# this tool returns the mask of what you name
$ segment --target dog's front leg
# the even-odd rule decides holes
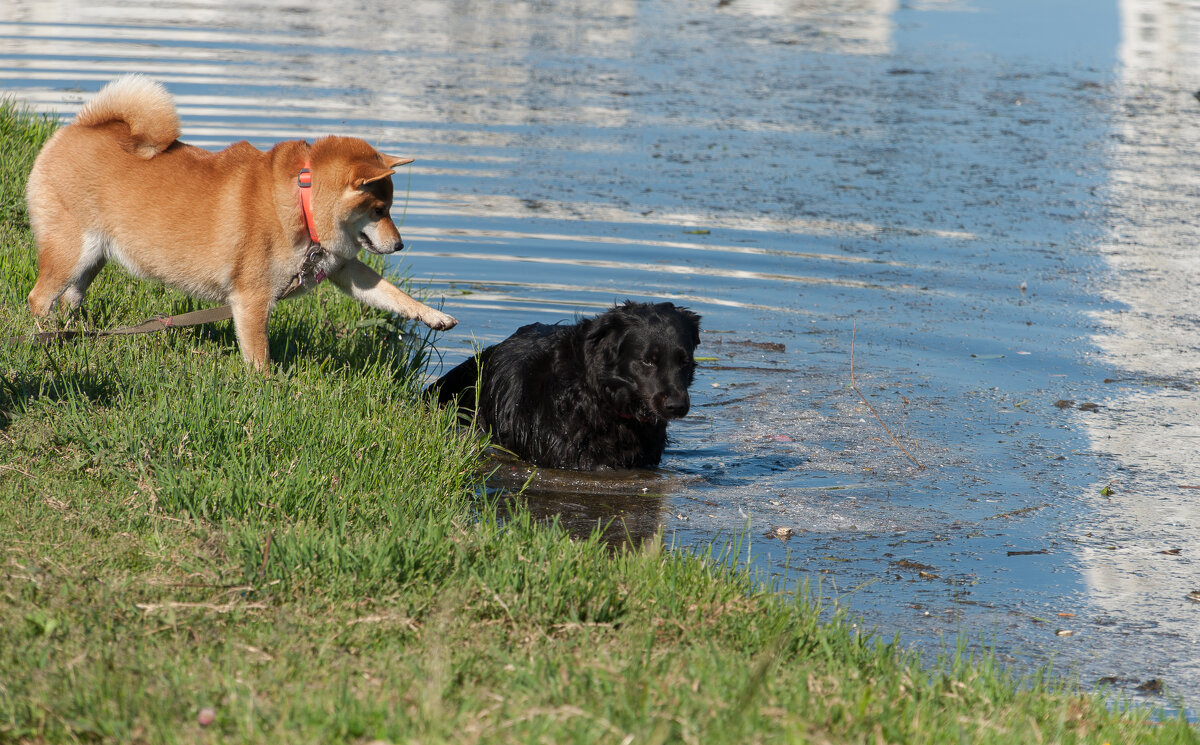
[[[233,318],[235,334],[244,359],[258,371],[267,371],[269,363],[268,337],[267,332],[271,303],[268,297],[238,297],[229,298]]]
[[[455,318],[417,301],[393,285],[372,269],[357,259],[351,259],[337,271],[329,275],[329,279],[344,293],[374,308],[399,314],[407,318],[418,320],[435,330],[447,330],[458,324]]]

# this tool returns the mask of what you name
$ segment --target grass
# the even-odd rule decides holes
[[[1186,723],[1116,706],[1047,676],[1018,680],[988,657],[958,655],[930,665],[822,610],[806,593],[785,598],[735,567],[735,550],[701,555],[663,550],[661,542],[613,553],[598,537],[575,541],[556,525],[536,523],[521,509],[505,516],[477,496],[480,443],[457,432],[452,413],[429,407],[418,398],[418,376],[430,347],[407,327],[324,288],[276,310],[270,329],[275,372],[267,377],[246,370],[227,323],[163,334],[72,342],[61,346],[0,345],[0,743],[419,743],[1089,742],[1197,743],[1200,739]],[[35,252],[19,195],[34,153],[54,127],[8,103],[0,108],[4,202],[0,230],[0,325],[13,335],[34,329],[23,299],[36,275]],[[184,296],[108,268],[86,299],[81,323],[109,326],[194,307]]]

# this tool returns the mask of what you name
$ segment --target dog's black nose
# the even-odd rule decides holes
[[[686,415],[690,408],[690,401],[685,394],[680,396],[674,396],[667,398],[664,402],[663,407],[665,412],[669,418],[680,418]]]

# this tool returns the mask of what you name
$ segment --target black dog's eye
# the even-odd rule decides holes
[[[386,213],[385,208],[379,207],[374,209],[374,214],[376,218],[382,218]]]
[[[653,358],[642,359],[641,362],[642,364],[648,367],[655,367],[657,363]]]

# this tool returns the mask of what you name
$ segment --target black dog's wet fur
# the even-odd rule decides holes
[[[446,373],[426,391],[444,405],[457,397],[461,411],[469,415],[476,404],[476,381],[481,380],[476,421],[492,433],[493,441],[529,462],[546,467],[585,470],[657,466],[665,446],[667,421],[685,416],[690,406],[688,391],[694,377],[693,351],[699,343],[699,315],[669,303],[650,304],[627,302],[596,317],[568,325],[531,324]]]

